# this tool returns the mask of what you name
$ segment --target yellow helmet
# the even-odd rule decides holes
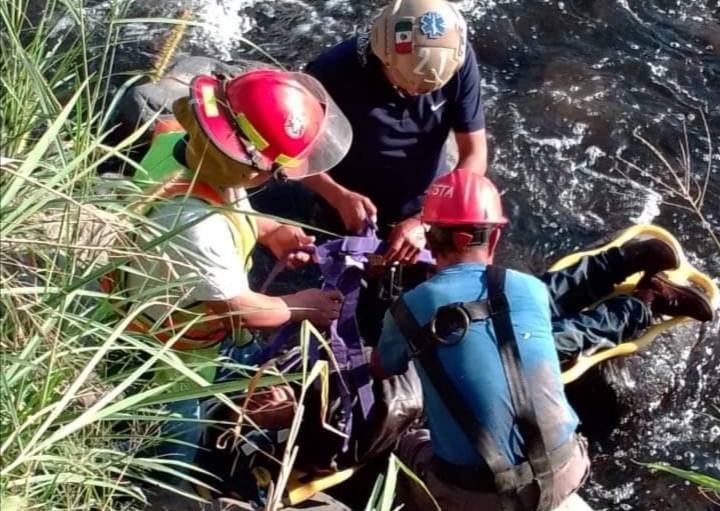
[[[467,30],[465,21],[455,6],[445,0],[393,0],[373,23],[371,35],[371,50],[384,63],[389,79],[394,85],[411,94],[425,94],[438,89],[447,83],[462,66],[466,55],[466,38]]]

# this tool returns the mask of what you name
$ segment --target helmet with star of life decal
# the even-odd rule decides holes
[[[371,49],[384,65],[386,73],[392,84],[410,95],[425,94],[439,89],[449,81],[463,65],[466,56],[467,30],[466,23],[456,6],[445,0],[393,0],[374,21],[371,33]]]
[[[352,140],[352,129],[349,122],[322,85],[310,75],[273,69],[258,69],[230,78],[202,75],[194,78],[190,87],[191,104],[200,127],[214,146],[230,159],[263,171],[278,173],[284,177],[298,179],[327,171],[341,161],[349,150]]]

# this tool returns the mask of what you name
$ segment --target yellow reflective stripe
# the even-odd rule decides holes
[[[296,167],[300,165],[301,161],[300,159],[291,157],[283,154],[279,154],[274,161],[280,165],[286,167]]]
[[[209,85],[203,85],[201,88],[202,99],[202,103],[204,107],[205,113],[208,117],[219,117],[219,112],[217,102],[213,86]]]
[[[254,127],[243,113],[239,113],[235,118],[244,134],[257,149],[261,151],[267,148],[270,145]]]

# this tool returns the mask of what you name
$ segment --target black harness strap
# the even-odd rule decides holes
[[[512,325],[509,306],[505,291],[506,269],[491,264],[487,269],[488,292],[492,321],[502,362],[516,415],[520,432],[524,440],[527,458],[532,468],[534,479],[539,486],[540,498],[536,510],[541,511],[549,510],[552,503],[553,483],[553,469],[544,438],[538,422],[533,403],[529,393],[517,342]]]

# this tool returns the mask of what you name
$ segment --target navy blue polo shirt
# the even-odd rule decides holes
[[[369,49],[364,40],[356,37],[333,47],[308,65],[307,71],[321,82],[350,121],[353,129],[353,142],[347,156],[329,173],[339,184],[369,197],[378,208],[380,225],[396,222],[418,213],[421,207],[423,195],[435,177],[446,170],[445,142],[451,128],[457,132],[471,132],[484,128],[483,106],[480,93],[480,78],[474,50],[468,44],[466,60],[460,71],[442,88],[431,93],[412,97],[404,97],[395,90],[382,71],[382,63]]]

